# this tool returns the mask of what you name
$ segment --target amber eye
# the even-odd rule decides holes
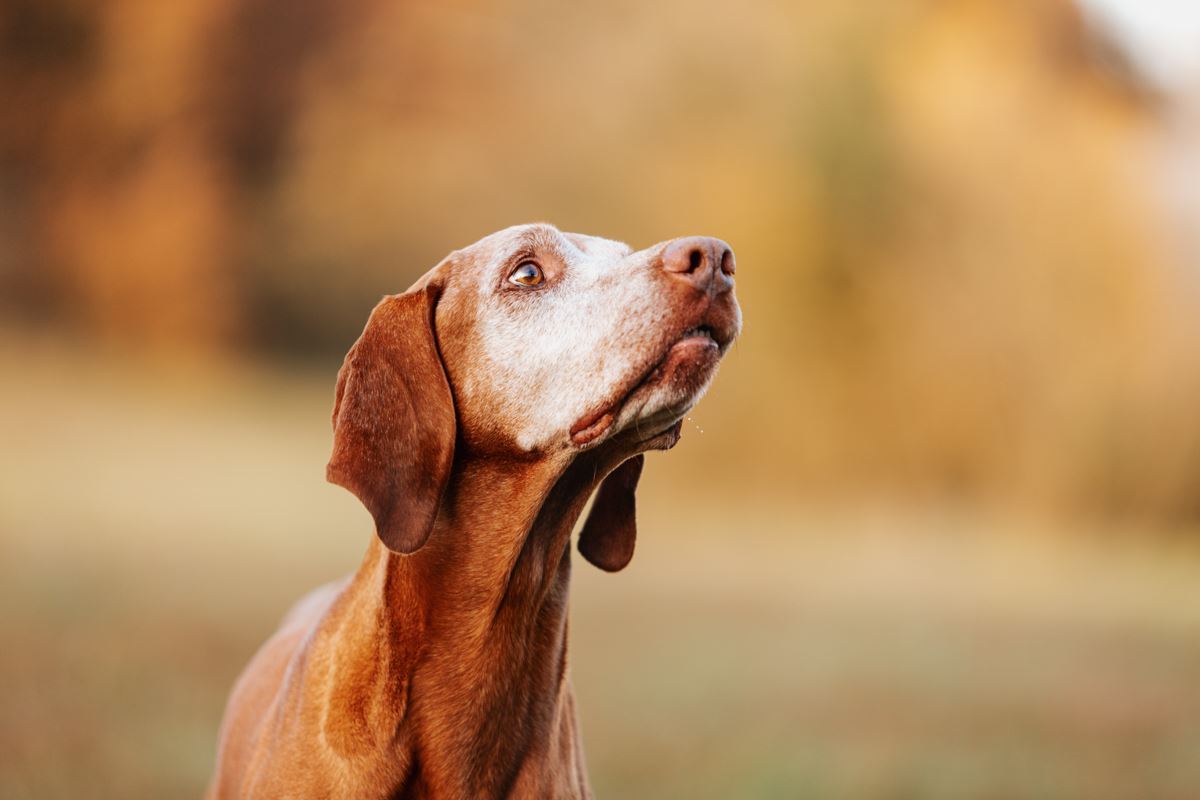
[[[544,282],[544,275],[541,268],[534,261],[524,261],[518,265],[508,277],[509,281],[518,285],[532,287],[540,285]]]

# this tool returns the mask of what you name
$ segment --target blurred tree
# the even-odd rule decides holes
[[[734,423],[709,431],[709,441],[767,484],[933,491],[1181,517],[1200,507],[1191,479],[1200,457],[1200,429],[1188,402],[1200,385],[1194,342],[1200,301],[1165,230],[1149,163],[1161,126],[1162,99],[1149,92],[1115,47],[1066,0],[913,0],[884,4],[761,4],[735,9],[718,2],[548,4],[518,0],[499,7],[471,0],[446,4],[261,0],[113,0],[13,0],[0,9],[0,90],[9,101],[0,117],[0,283],[5,311],[135,346],[294,354],[337,360],[378,295],[403,288],[451,249],[507,224],[539,218],[640,244],[687,232],[716,233],[737,247],[749,325],[729,380],[706,407]],[[783,437],[760,420],[785,420]]]

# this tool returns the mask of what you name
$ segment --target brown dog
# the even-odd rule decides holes
[[[742,322],[733,291],[734,255],[722,241],[697,237],[673,240],[638,252],[616,242],[531,225],[507,229],[452,254],[401,295],[387,297],[376,307],[339,373],[333,414],[334,446],[327,477],[355,493],[375,518],[377,534],[355,576],[302,599],[251,662],[233,690],[222,727],[211,798],[535,798],[590,797],[567,671],[567,604],[571,530],[592,491],[599,487],[578,548],[591,563],[611,572],[625,567],[634,552],[634,493],[646,449],[670,449],[679,439],[681,419],[703,393]]]

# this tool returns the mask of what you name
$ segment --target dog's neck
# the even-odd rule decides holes
[[[552,589],[569,576],[568,544],[571,531],[599,477],[595,459],[517,461],[508,459],[473,458],[457,466],[431,538],[430,558],[439,566],[439,578],[452,601],[469,619],[459,620],[480,634],[490,611],[492,625],[504,618],[528,620],[543,608]]]
[[[604,458],[590,454],[566,462],[471,459],[457,465],[429,542],[420,552],[409,556],[396,555],[374,541],[354,583],[363,589],[358,602],[373,604],[379,628],[362,654],[380,661],[363,719],[376,721],[375,741],[392,741],[419,766],[418,779],[431,785],[449,786],[466,796],[485,796],[512,788],[526,760],[575,751],[574,709],[567,678],[567,621],[571,531],[604,471]],[[420,705],[408,704],[408,697],[420,697]]]

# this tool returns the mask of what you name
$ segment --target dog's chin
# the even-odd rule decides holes
[[[721,356],[719,348],[711,339],[704,337],[688,337],[674,344],[660,364],[632,391],[618,413],[614,422],[614,438],[633,445],[638,450],[668,450],[677,443],[680,437],[683,418],[699,401],[714,377]]]
[[[639,452],[651,450],[670,450],[677,444],[681,437],[683,419],[678,419],[664,430],[636,442],[635,450]]]
[[[630,389],[618,403],[597,410],[578,421],[569,433],[575,448],[585,449],[605,442],[639,451],[651,449],[669,449],[678,441],[682,419],[701,398],[714,376],[722,354],[722,347],[709,335],[701,333],[693,335],[688,334],[669,347],[661,360]]]

